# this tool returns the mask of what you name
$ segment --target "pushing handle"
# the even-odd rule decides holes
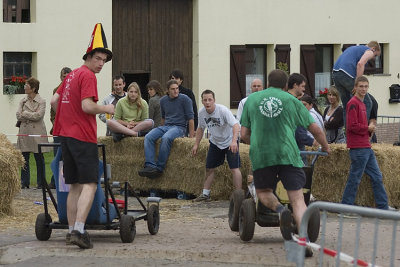
[[[300,154],[303,155],[314,155],[323,156],[327,156],[328,154],[327,152],[317,151],[300,151]]]

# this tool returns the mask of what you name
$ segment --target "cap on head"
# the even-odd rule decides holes
[[[101,52],[107,54],[107,62],[111,60],[112,58],[112,52],[108,48],[105,34],[104,33],[103,28],[101,23],[97,23],[94,28],[93,32],[91,36],[88,48],[86,52],[83,57],[83,60],[87,60],[86,59],[89,54],[93,55],[96,51]]]

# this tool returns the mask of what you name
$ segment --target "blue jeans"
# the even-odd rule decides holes
[[[372,186],[376,207],[380,209],[388,209],[388,200],[387,196],[382,180],[382,175],[376,160],[375,154],[371,148],[358,148],[356,149],[350,149],[349,155],[350,153],[351,165],[350,170],[347,182],[344,191],[341,203],[346,204],[353,205],[355,201],[356,196],[359,184],[360,184],[362,176],[364,172],[371,178]]]
[[[32,152],[22,152],[23,156],[25,160],[25,164],[23,168],[21,170],[21,185],[24,186],[29,186],[30,184],[30,169],[29,165],[30,153]],[[37,172],[37,183],[38,187],[43,185],[44,169],[44,159],[43,154],[35,153],[34,152],[34,157],[36,162]]]
[[[352,97],[352,91],[354,87],[354,85],[355,79],[352,78],[342,71],[334,71],[333,73],[333,77],[334,83],[340,94],[341,99],[343,107],[343,114],[344,124],[346,127],[346,106],[348,102]],[[364,101],[363,101],[366,106],[367,116],[367,122],[369,119],[372,107],[372,101],[368,94],[364,97]]]
[[[157,169],[163,171],[167,162],[174,139],[184,136],[186,132],[186,128],[177,126],[160,126],[153,129],[145,136],[144,144],[145,156],[145,166],[149,166]],[[161,143],[159,148],[158,159],[156,163],[155,159],[155,144],[160,137],[161,139]]]

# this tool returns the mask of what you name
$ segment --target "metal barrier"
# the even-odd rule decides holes
[[[339,266],[342,260],[353,266],[377,266],[376,261],[378,245],[378,241],[388,244],[389,241],[387,235],[383,236],[384,240],[378,240],[380,222],[385,221],[384,227],[392,229],[391,234],[390,249],[390,263],[385,266],[399,266],[399,259],[396,259],[396,242],[397,226],[400,219],[400,212],[391,211],[348,205],[318,201],[309,205],[303,216],[300,227],[299,238],[293,237],[294,241],[285,241],[285,248],[287,251],[287,260],[297,263],[297,266],[304,266],[305,260],[305,247],[308,246],[319,251],[318,262],[319,266],[328,266],[324,261],[325,254],[335,258],[335,266]],[[371,218],[374,223],[373,231],[367,227],[367,229],[373,236],[372,244],[373,248],[372,254],[368,253],[372,257],[369,264],[365,259],[359,260],[361,239],[361,221],[366,218],[365,224],[370,224]],[[318,210],[322,211],[321,226],[320,244],[311,243],[306,241],[308,223],[313,213]],[[327,212],[332,213],[338,213],[339,217],[338,225],[333,227],[338,229],[336,247],[336,251],[325,247],[327,240]],[[343,243],[343,239],[347,239],[351,236],[343,236],[344,228],[344,218],[351,218],[356,219],[356,225],[351,220],[350,224],[355,228],[355,238],[353,247],[354,251],[353,257],[342,252]],[[368,234],[368,239],[372,236]],[[349,214],[356,215],[351,217]],[[397,264],[395,265],[395,260],[397,260]],[[392,220],[393,224],[389,224]],[[383,251],[386,253],[389,251]]]
[[[383,115],[377,117],[377,125],[376,134],[378,143],[387,143],[392,144],[395,142],[399,142],[400,140],[400,116],[389,116]]]

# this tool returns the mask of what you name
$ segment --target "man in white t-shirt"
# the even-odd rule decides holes
[[[263,84],[262,80],[258,79],[254,79],[251,83],[251,93],[257,92],[263,90]],[[239,104],[236,117],[237,117],[238,121],[240,122],[241,115],[243,110],[243,108],[246,102],[248,97],[244,97],[239,103]]]
[[[215,103],[215,95],[213,91],[209,90],[204,90],[201,95],[203,107],[199,112],[198,121],[198,127],[196,133],[196,140],[191,152],[194,156],[197,154],[198,146],[203,136],[205,128],[208,128],[210,135],[210,145],[207,156],[206,163],[206,172],[204,185],[202,194],[192,201],[198,202],[201,201],[211,201],[210,194],[211,185],[214,179],[215,168],[223,164],[226,158],[233,177],[233,182],[236,189],[242,189],[242,176],[240,170],[240,160],[238,144],[238,139],[240,128],[239,124],[229,109],[222,105]]]

